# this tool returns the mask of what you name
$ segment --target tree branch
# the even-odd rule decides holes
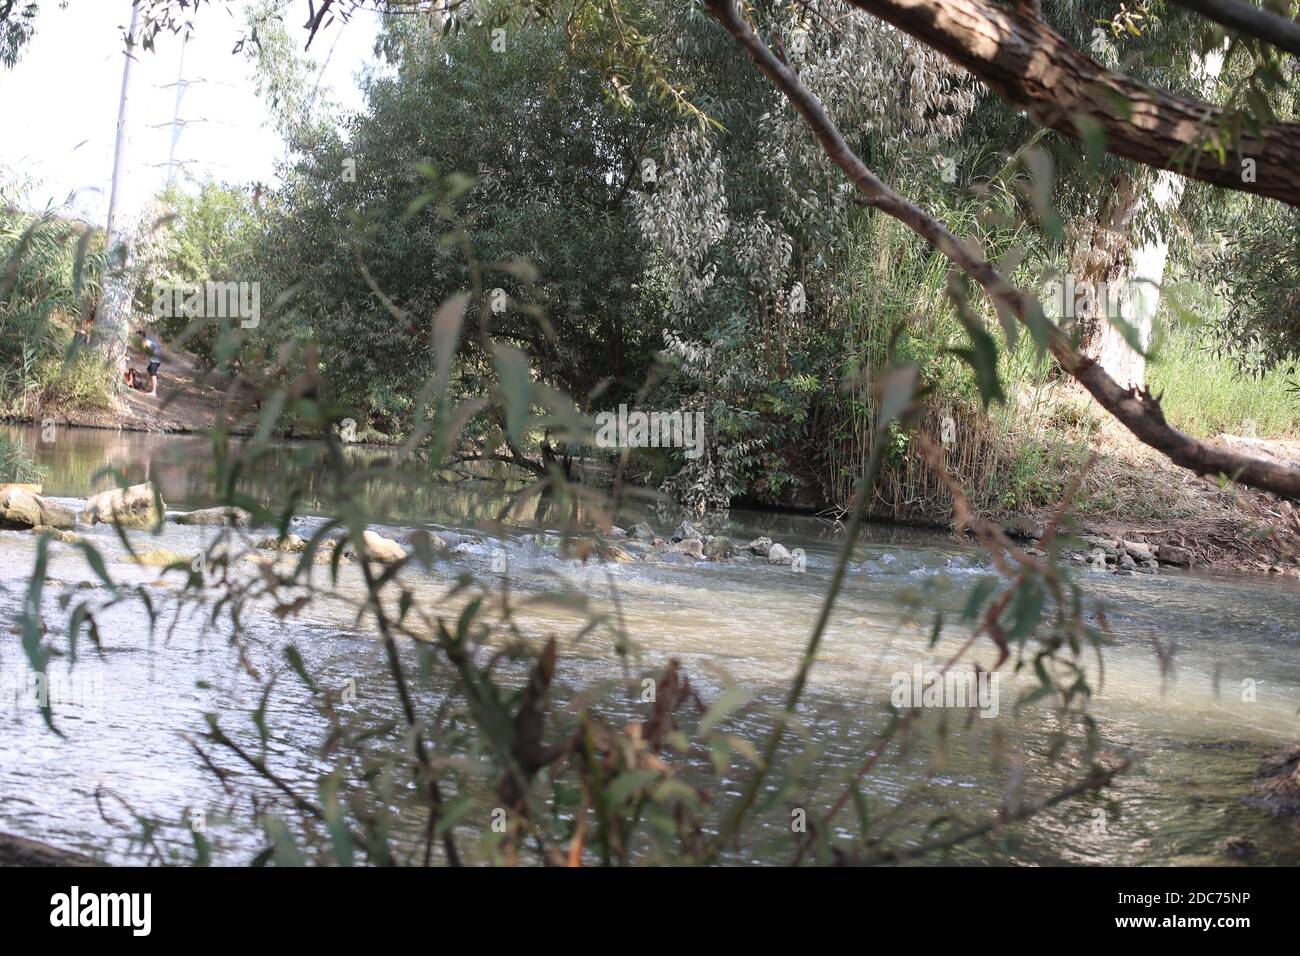
[[[1141,442],[1162,452],[1176,464],[1199,474],[1224,475],[1239,483],[1300,501],[1300,470],[1240,454],[1189,437],[1166,423],[1158,401],[1146,390],[1120,387],[1098,363],[1079,353],[1061,328],[1042,316],[1041,304],[1033,297],[1013,287],[983,255],[974,242],[960,240],[945,225],[883,183],[852,151],[816,96],[766,46],[736,8],[734,0],[704,0],[709,11],[742,46],[802,116],[830,158],[848,176],[868,203],[912,229],[980,284],[1000,311],[1004,310],[1045,339],[1048,348],[1064,370],[1080,382],[1107,411],[1127,427]]]
[[[1196,12],[1220,24],[1263,41],[1275,47],[1300,57],[1300,25],[1293,20],[1237,0],[1172,0],[1175,4]]]
[[[1244,129],[1232,140],[1233,117],[1221,107],[1177,95],[1103,68],[1038,19],[984,0],[846,0],[849,4],[895,26],[967,69],[1012,105],[1027,111],[1041,124],[1080,139],[1079,123],[1097,122],[1105,137],[1105,149],[1114,154],[1218,186],[1277,199],[1291,206],[1300,206],[1300,123],[1280,122],[1262,127],[1257,135]],[[1242,159],[1255,159],[1255,181],[1244,182]],[[1215,130],[1226,151],[1222,161],[1206,135]]]

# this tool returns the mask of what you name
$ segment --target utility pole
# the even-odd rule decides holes
[[[166,184],[169,189],[174,183],[177,169],[176,160],[176,151],[181,132],[180,111],[182,99],[188,85],[183,78],[185,52],[188,42],[188,32],[183,36],[177,82],[172,132],[168,164],[168,172]]]
[[[132,14],[128,30],[114,152],[114,158],[106,227],[106,263],[101,285],[101,293],[94,320],[93,339],[96,348],[107,361],[120,371],[125,365],[128,331],[126,324],[126,313],[129,306],[130,288],[127,273],[129,249],[119,233],[118,210],[126,149],[129,83],[138,37],[139,3],[132,0]]]

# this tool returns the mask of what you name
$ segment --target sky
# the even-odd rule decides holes
[[[35,36],[12,71],[0,67],[0,182],[17,180],[30,186],[23,204],[30,209],[65,206],[64,210],[102,226],[106,218],[124,55],[123,39],[131,14],[131,0],[68,0],[65,9],[53,0],[42,0]],[[182,37],[160,32],[153,52],[138,48],[131,72],[128,118],[129,136],[119,203],[126,221],[134,221],[150,198],[166,184],[182,55],[186,85],[178,114],[183,122],[175,156],[181,163],[178,181],[212,178],[231,183],[275,183],[275,165],[285,152],[266,105],[256,94],[251,63],[231,50],[244,33],[242,0],[210,0],[193,17],[195,32],[183,45]],[[355,78],[371,62],[379,15],[366,10],[317,34],[309,53],[321,75],[320,89],[348,110],[360,109],[363,99]],[[300,50],[306,41],[307,0],[284,0],[286,28]]]

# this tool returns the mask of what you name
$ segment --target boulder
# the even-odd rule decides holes
[[[399,543],[367,529],[362,536],[365,547],[369,556],[374,560],[385,563],[390,563],[402,560],[406,557],[406,552]],[[349,551],[355,550],[349,545]]]
[[[685,554],[698,560],[705,558],[702,541],[697,537],[684,539],[672,545],[671,551],[675,553]]]
[[[214,507],[173,515],[170,519],[177,524],[184,525],[219,526],[228,524],[233,527],[247,527],[251,518],[250,513],[240,508],[228,507]]]
[[[626,530],[617,526],[612,526],[605,532],[605,536],[612,539],[619,540],[625,539],[629,536]]]
[[[452,542],[438,533],[424,529],[417,529],[404,536],[403,542],[418,550],[423,547],[426,540],[430,551],[434,553],[447,552],[454,546],[458,548],[462,545],[469,543],[469,537],[461,538]],[[476,543],[480,539],[473,539]]]
[[[708,536],[703,543],[703,554],[708,560],[719,561],[727,560],[734,556],[734,548],[731,541],[726,536]]]
[[[1124,549],[1137,561],[1144,561],[1153,559],[1155,555],[1153,550],[1148,544],[1125,540],[1121,542]]]
[[[1191,565],[1193,558],[1191,552],[1185,548],[1168,544],[1161,544],[1156,551],[1156,558],[1160,563],[1186,567]]]
[[[306,542],[298,534],[290,533],[283,539],[279,539],[273,536],[264,538],[257,542],[256,548],[260,550],[271,550],[283,553],[302,553],[306,547]]]
[[[155,500],[152,486],[146,482],[125,489],[117,488],[88,497],[83,514],[90,523],[115,523],[125,527],[150,527],[163,516],[155,508]],[[165,510],[165,505],[159,500]]]
[[[0,527],[14,529],[29,529],[42,526],[55,529],[70,529],[76,526],[76,514],[71,510],[20,486],[10,484],[0,488]]]
[[[1118,564],[1119,568],[1125,570],[1135,570],[1137,567],[1137,563],[1131,555],[1127,552],[1123,552],[1119,557]]]
[[[1084,535],[1082,539],[1094,548],[1099,548],[1108,554],[1114,556],[1118,555],[1121,548],[1120,542],[1113,539],[1109,539],[1091,535]]]
[[[651,542],[655,540],[656,536],[654,532],[645,521],[636,523],[631,533],[631,538],[638,541]]]
[[[790,565],[792,558],[791,553],[782,545],[778,543],[772,543],[767,554],[767,557],[770,564],[779,564]]]
[[[693,539],[702,540],[702,536],[689,521],[684,520],[675,531],[672,536],[673,543]]]
[[[625,549],[617,545],[607,544],[599,549],[600,557],[605,560],[616,563],[628,563],[636,560],[635,556]]]
[[[773,545],[772,539],[766,536],[762,536],[751,541],[747,547],[752,554],[767,557]]]
[[[193,557],[173,551],[161,549],[156,549],[132,555],[129,560],[141,565],[153,567],[165,567],[177,564],[191,565],[195,561]]]
[[[1044,533],[1044,527],[1042,523],[1028,517],[1019,516],[1009,519],[1004,525],[1004,532],[1011,538],[1025,540],[1041,538]]]
[[[1238,835],[1227,837],[1219,841],[1215,846],[1216,852],[1229,857],[1240,859],[1255,855],[1258,851],[1258,846],[1247,837]]]
[[[13,488],[29,492],[36,495],[43,495],[43,485],[39,483],[5,482],[0,482],[0,492]]]

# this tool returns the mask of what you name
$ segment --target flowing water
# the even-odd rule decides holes
[[[1173,572],[1152,576],[1085,575],[1088,595],[1103,602],[1114,642],[1104,653],[1104,681],[1092,704],[1106,745],[1134,762],[1110,789],[1056,806],[996,840],[967,843],[949,858],[964,862],[1149,864],[1221,860],[1214,845],[1228,836],[1246,836],[1260,848],[1252,863],[1300,863],[1300,831],[1294,818],[1276,818],[1243,802],[1260,756],[1300,739],[1300,589],[1290,580]],[[201,811],[217,863],[247,863],[266,842],[248,820],[248,793],[269,796],[246,771],[223,785],[204,767],[186,739],[202,734],[205,714],[219,714],[224,728],[257,738],[249,719],[263,693],[228,640],[190,614],[174,615],[174,585],[156,583],[159,571],[131,564],[111,528],[78,528],[101,549],[118,581],[147,583],[163,614],[154,634],[135,603],[101,614],[102,655],[82,640],[77,663],[52,664],[50,685],[71,690],[55,703],[57,737],[19,693],[26,674],[20,639],[9,627],[20,611],[36,550],[30,533],[0,531],[0,709],[0,828],[120,863],[146,861],[131,812],[180,825]],[[497,535],[484,532],[510,490],[498,481],[425,481],[376,487],[389,516],[377,529],[396,537],[418,523],[442,528],[460,548],[407,579],[424,598],[440,595],[465,571],[491,579],[496,556],[506,555],[516,598],[559,586],[588,596],[622,624],[636,646],[635,673],[655,673],[676,657],[707,702],[732,680],[755,697],[728,721],[728,733],[760,742],[803,652],[842,542],[842,531],[812,518],[733,512],[725,533],[742,542],[762,533],[807,552],[806,572],[755,562],[640,562],[592,568],[564,558],[530,531],[549,522],[536,503]],[[833,801],[885,725],[895,675],[945,660],[964,635],[952,627],[934,651],[927,648],[935,609],[954,621],[976,581],[993,572],[979,552],[945,535],[876,525],[865,533],[825,637],[785,760],[807,758],[803,785],[765,805],[733,861],[783,863],[792,857],[791,815],[803,807],[815,818]],[[997,807],[1011,789],[1024,801],[1047,796],[1074,780],[1069,762],[1049,755],[1056,719],[1033,706],[1017,713],[1013,704],[1035,681],[1006,674],[988,717],[948,718],[946,735],[936,736],[938,717],[928,712],[910,750],[881,759],[862,785],[873,817],[898,823],[888,839],[903,846],[924,837],[915,820],[945,814],[971,822]],[[204,487],[211,450],[206,438],[63,429],[47,444],[36,430],[9,429],[48,472],[45,494],[78,508],[106,464],[123,470],[130,481],[156,480],[171,511],[213,504]],[[262,609],[248,612],[243,652],[261,673],[285,671],[281,648],[292,641],[322,684],[356,687],[356,701],[343,705],[371,718],[398,716],[383,657],[369,630],[341,605],[316,607],[281,620]],[[537,602],[520,614],[526,631],[563,640],[555,702],[623,675],[609,627],[572,642],[582,619],[570,606]],[[285,676],[267,703],[268,761],[289,784],[313,793],[323,726],[295,679]],[[107,596],[79,549],[53,544],[42,609],[57,647],[69,613],[59,602]],[[300,475],[296,446],[286,444],[281,457],[248,480],[269,501]],[[196,554],[216,530],[168,524],[156,540],[141,531],[138,546]],[[310,476],[300,530],[308,530],[330,507],[325,476]],[[616,725],[644,714],[627,694],[605,694],[598,707]],[[738,794],[752,768],[737,756],[720,778],[722,794]],[[154,837],[164,856],[186,849],[182,825]],[[417,695],[420,707],[435,708],[446,687],[435,679]],[[362,594],[357,569],[345,567],[338,587],[345,597]],[[835,821],[846,838],[858,827],[852,804]],[[382,462],[387,453],[356,450],[362,464]],[[401,747],[396,736],[371,745]],[[909,613],[919,596],[928,612]]]

